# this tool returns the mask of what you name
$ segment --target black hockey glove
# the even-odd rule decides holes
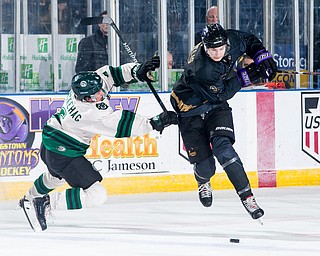
[[[176,125],[178,124],[178,120],[177,115],[174,111],[165,111],[167,112],[162,112],[162,113],[150,119],[150,124],[152,125],[153,129],[159,131],[160,133],[161,134],[164,128],[169,126],[173,124]]]
[[[255,64],[256,63],[251,63],[251,64],[244,68],[241,68],[236,71],[238,79],[240,82],[242,87],[246,87],[252,85],[254,81],[255,81],[261,78],[261,75]]]
[[[144,63],[139,65],[136,72],[136,76],[138,79],[139,80],[143,82],[154,82],[154,79],[149,72],[151,71],[155,71],[156,68],[159,68],[160,64],[160,60],[159,56],[155,56],[153,57]]]
[[[271,82],[276,75],[277,71],[277,67],[275,62],[273,58],[272,57],[271,53],[264,49],[257,52],[254,57],[254,62],[258,68],[262,77],[262,78],[267,79]]]

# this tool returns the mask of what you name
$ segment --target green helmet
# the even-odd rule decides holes
[[[102,79],[96,72],[90,71],[86,71],[84,72],[80,72],[74,75],[71,86],[73,91],[75,95],[78,100],[84,100],[85,97],[90,97],[94,100],[95,100],[95,96],[94,98],[95,93],[96,93],[102,89],[103,83]]]

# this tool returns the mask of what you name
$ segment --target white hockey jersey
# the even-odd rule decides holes
[[[100,102],[96,102],[92,103],[76,100],[74,93],[71,90],[60,111],[52,116],[47,122],[43,129],[42,136],[42,141],[45,147],[49,150],[66,156],[75,157],[85,155],[86,151],[90,145],[91,140],[95,134],[100,134],[118,138],[143,135],[150,132],[153,129],[148,118],[126,110],[120,110],[114,111],[109,105],[109,101],[107,98]],[[129,63],[118,67],[104,66],[96,71],[102,78],[105,83],[105,90],[110,91],[113,86],[119,86],[124,83],[132,83],[138,81],[134,79],[132,69],[137,65],[133,63]]]

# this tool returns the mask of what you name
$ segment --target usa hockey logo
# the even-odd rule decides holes
[[[320,115],[320,92],[311,92],[307,93],[301,93],[302,112],[302,119],[301,117],[302,125],[302,150],[307,154],[320,163],[319,142]]]

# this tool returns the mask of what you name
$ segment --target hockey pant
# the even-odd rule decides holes
[[[225,171],[229,179],[240,197],[244,198],[252,194],[250,184],[242,163],[238,155],[234,149],[228,137],[224,136],[216,136],[211,139],[212,149],[214,155],[222,167]],[[194,165],[194,169],[195,177],[198,182],[204,183],[209,181],[211,177],[215,174],[216,167],[215,166],[215,158],[211,156],[206,159]]]
[[[62,192],[54,192],[49,194],[50,198],[50,204],[52,210],[68,210],[86,208],[95,207],[104,204],[107,199],[107,194],[106,190],[98,180],[87,189],[77,188],[71,188],[67,189]],[[48,172],[43,174],[35,181],[33,186],[29,190],[26,196],[30,199],[37,197],[41,197],[58,187],[66,183],[63,179],[57,178],[53,176]]]

